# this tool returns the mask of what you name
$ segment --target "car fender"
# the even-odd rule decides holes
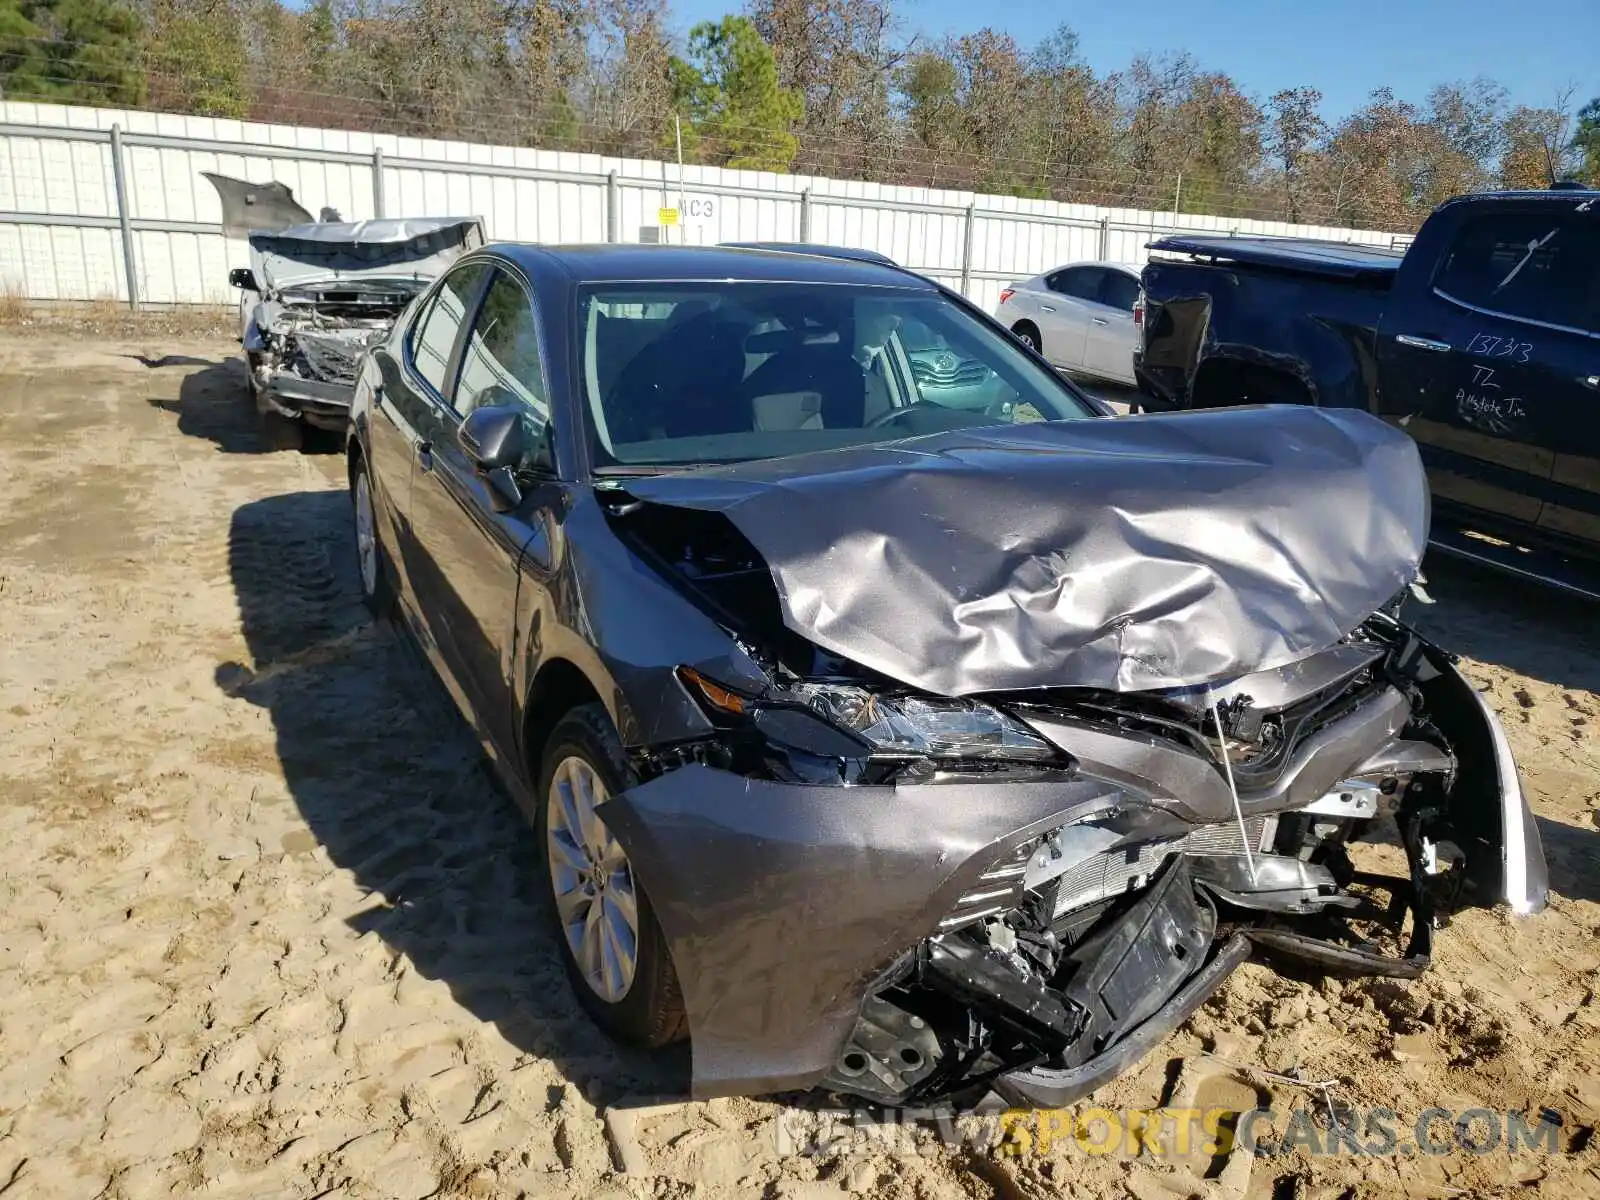
[[[855,1024],[863,997],[879,975],[906,951],[933,932],[984,873],[1034,835],[1125,803],[1126,794],[1098,780],[849,787],[774,783],[691,763],[629,790],[596,808],[621,845],[662,926],[682,990],[691,1032],[693,1094],[698,1098],[810,1088],[832,1068]]]

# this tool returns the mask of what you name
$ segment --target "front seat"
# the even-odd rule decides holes
[[[741,403],[740,383],[745,369],[744,328],[706,312],[666,331],[639,352],[622,373],[606,405],[606,417],[619,441],[637,441],[652,437],[681,438],[751,431],[750,407]]]
[[[862,369],[840,342],[798,342],[777,351],[745,381],[744,392],[753,413],[776,424],[774,417],[765,415],[774,397],[796,397],[798,420],[788,423],[792,428],[814,427],[814,417],[820,417],[820,426],[831,429],[862,428],[865,422],[866,380]]]

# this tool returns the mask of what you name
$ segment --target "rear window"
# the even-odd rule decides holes
[[[1570,213],[1498,213],[1469,217],[1443,259],[1433,282],[1443,297],[1511,318],[1600,332],[1600,221]]]

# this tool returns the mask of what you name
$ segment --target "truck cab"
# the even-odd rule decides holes
[[[1554,541],[1574,540],[1600,550],[1600,194],[1563,191],[1472,197],[1445,205],[1429,219],[1402,266],[1382,315],[1377,342],[1377,413],[1406,427],[1422,448],[1436,503],[1477,513],[1517,531],[1539,531]]]
[[[1453,527],[1555,552],[1600,556],[1600,192],[1562,188],[1543,192],[1501,192],[1455,198],[1434,211],[1403,255],[1378,247],[1264,238],[1172,237],[1151,244],[1157,255],[1142,274],[1148,313],[1136,373],[1148,409],[1185,408],[1269,402],[1365,407],[1414,436],[1429,472],[1438,529]]]

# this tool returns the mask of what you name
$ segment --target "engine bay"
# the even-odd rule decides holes
[[[386,337],[399,315],[415,296],[415,289],[341,289],[299,289],[262,304],[256,316],[254,346],[246,345],[254,384],[270,400],[281,375],[292,388],[294,381],[308,381],[353,389],[361,359],[369,348]]]

